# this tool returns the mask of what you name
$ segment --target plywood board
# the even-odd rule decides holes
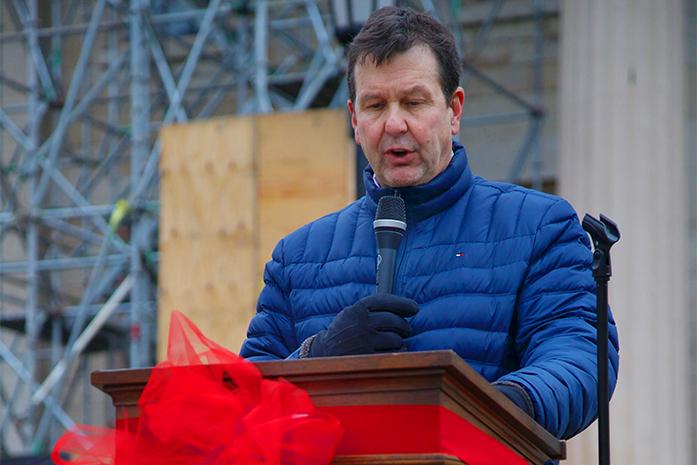
[[[244,337],[246,325],[253,313],[256,294],[250,283],[257,279],[256,196],[253,148],[254,123],[252,118],[225,118],[164,128],[162,132],[160,253],[158,359],[164,355],[169,319],[172,310],[179,309],[192,319],[208,337],[236,351]]]
[[[192,319],[209,338],[237,352],[243,342],[249,321],[254,314],[257,297],[262,285],[263,266],[270,258],[275,244],[284,236],[303,224],[344,206],[355,197],[354,148],[348,132],[348,124],[344,110],[320,110],[303,113],[274,114],[251,117],[232,117],[167,127],[162,131],[160,248],[158,358],[162,359],[165,353],[168,324],[172,310],[179,309]]]

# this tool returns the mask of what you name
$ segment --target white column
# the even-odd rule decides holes
[[[694,465],[690,456],[691,437],[688,374],[688,324],[687,165],[685,149],[685,72],[683,0],[562,0],[561,81],[560,193],[575,206],[581,218],[585,212],[607,214],[619,224],[623,239],[612,249],[613,278],[610,283],[610,302],[617,321],[620,338],[620,378],[611,406],[611,449],[613,465]],[[597,464],[597,429],[593,427],[569,443],[569,464]]]

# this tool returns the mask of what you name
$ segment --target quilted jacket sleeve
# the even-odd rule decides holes
[[[298,344],[295,340],[294,326],[288,298],[288,290],[285,278],[285,269],[283,261],[283,250],[284,244],[282,240],[276,247],[272,254],[272,260],[266,264],[264,272],[264,286],[257,303],[256,314],[252,319],[248,327],[247,338],[243,344],[240,353],[242,357],[255,361],[297,358],[297,349]]]
[[[516,346],[522,368],[501,378],[498,382],[511,382],[522,386],[529,395],[534,408],[534,418],[555,436],[565,438],[573,436],[588,426],[597,417],[597,400],[596,389],[597,371],[595,285],[590,268],[591,261],[590,244],[571,206],[566,201],[558,200],[546,213],[536,233],[529,270],[518,302]],[[618,369],[618,340],[616,327],[610,314],[609,378],[611,391],[615,388]]]

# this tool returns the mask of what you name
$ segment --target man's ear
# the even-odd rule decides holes
[[[451,135],[455,135],[459,132],[460,128],[460,121],[462,114],[463,107],[465,96],[464,90],[462,87],[458,87],[455,91],[449,103],[449,108],[452,112],[451,121]]]
[[[353,129],[354,135],[354,139],[356,144],[360,145],[360,141],[359,134],[357,128],[357,121],[356,110],[354,104],[349,98],[347,101],[347,107],[349,112],[351,116],[351,124]]]

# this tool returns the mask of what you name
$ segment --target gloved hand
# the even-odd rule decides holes
[[[404,346],[403,339],[411,335],[411,328],[405,318],[413,316],[418,312],[418,304],[411,299],[389,294],[376,294],[364,298],[339,312],[327,329],[319,332],[311,342],[308,355],[314,357],[367,354],[382,352],[393,352],[401,350]]]

